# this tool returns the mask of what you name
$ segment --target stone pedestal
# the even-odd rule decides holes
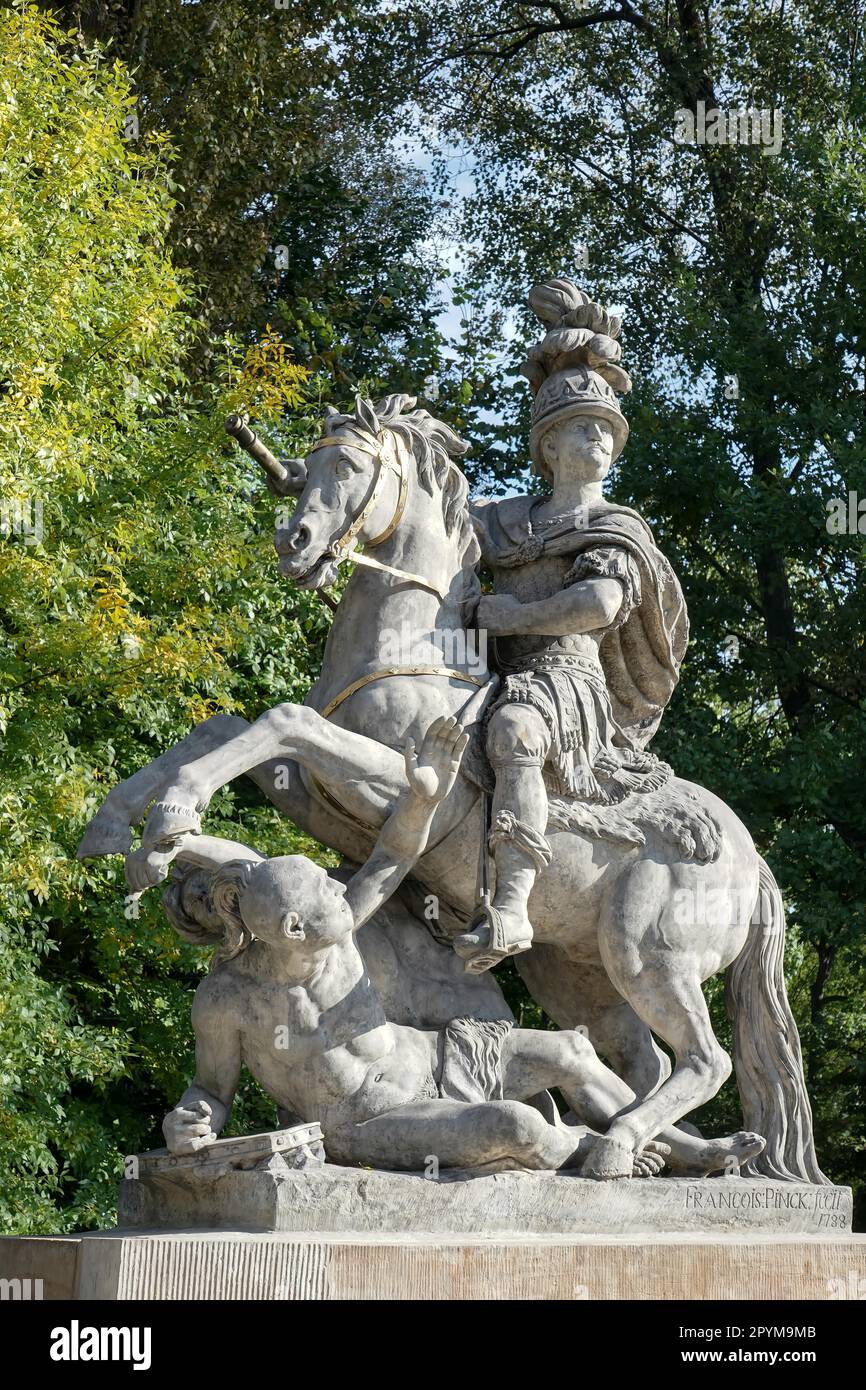
[[[706,1300],[846,1300],[866,1297],[866,1236],[765,1235],[545,1236],[484,1236],[294,1234],[227,1232],[172,1233],[116,1232],[76,1237],[0,1239],[0,1279],[41,1280],[43,1297],[88,1300],[262,1300],[266,1301],[341,1300]]]
[[[32,1296],[36,1280],[45,1298],[166,1300],[207,1299],[305,1300],[672,1299],[849,1299],[866,1297],[866,1236],[851,1235],[851,1190],[752,1179],[588,1181],[568,1174],[519,1172],[444,1174],[437,1180],[413,1174],[342,1168],[315,1161],[293,1170],[274,1144],[257,1154],[255,1168],[233,1166],[239,1157],[228,1150],[171,1162],[165,1154],[141,1156],[137,1176],[121,1183],[118,1231],[61,1238],[0,1239],[0,1279],[18,1281],[22,1297]]]
[[[516,1171],[488,1174],[448,1171],[435,1180],[419,1174],[345,1168],[327,1164],[298,1171],[266,1167],[253,1170],[215,1169],[204,1149],[200,1163],[175,1159],[176,1167],[142,1167],[140,1177],[120,1183],[118,1226],[154,1230],[259,1230],[271,1232],[481,1235],[542,1235],[775,1234],[837,1235],[851,1230],[851,1189],[740,1178],[693,1180],[670,1178],[594,1182],[565,1173]]]

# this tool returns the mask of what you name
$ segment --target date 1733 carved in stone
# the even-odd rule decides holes
[[[618,397],[631,388],[620,362],[619,323],[568,280],[551,280],[530,292],[544,334],[523,365],[534,398],[530,450],[534,469],[550,486],[541,494],[471,502],[458,461],[467,448],[451,428],[401,394],[328,416],[306,460],[276,460],[241,420],[229,428],[265,467],[272,490],[298,502],[275,538],[281,572],[299,588],[326,590],[346,560],[355,566],[334,614],[321,671],[305,702],[269,708],[254,722],[217,715],[110,792],[86,832],[79,854],[124,854],[129,888],[139,894],[165,881],[164,906],[181,937],[216,949],[193,1005],[198,1074],[163,1125],[170,1151],[189,1155],[212,1144],[225,1126],[243,1063],[276,1102],[281,1123],[320,1123],[329,1162],[418,1171],[433,1154],[444,1168],[570,1169],[595,1180],[721,1172],[821,1184],[797,1033],[783,979],[785,924],[781,893],[740,819],[710,791],[680,779],[648,749],[677,681],[689,629],[681,586],[640,515],[605,498],[603,482],[629,435]],[[207,834],[202,823],[215,790],[246,774],[294,824],[344,856],[344,870],[331,874],[299,855],[266,859],[252,847]],[[746,1129],[729,1137],[705,1138],[682,1120],[717,1093],[733,1066],[712,1029],[701,983],[725,969],[735,1068]],[[492,971],[508,955],[558,1032],[517,1028]],[[476,628],[489,634],[490,670],[479,668],[476,643],[452,643],[448,662],[435,635]],[[383,633],[408,634],[400,662],[382,661]],[[493,593],[481,595],[481,570],[492,576]],[[562,1116],[547,1093],[554,1089],[569,1108]]]

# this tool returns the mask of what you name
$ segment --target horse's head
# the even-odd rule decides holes
[[[374,538],[387,524],[386,512],[396,506],[399,483],[395,444],[385,435],[371,405],[357,397],[354,417],[330,413],[325,419],[321,437],[305,459],[306,479],[292,517],[276,530],[275,543],[281,571],[303,588],[321,588],[335,581],[337,564],[354,540],[361,544]]]
[[[319,441],[305,459],[306,479],[292,517],[277,529],[275,540],[281,571],[302,588],[319,589],[335,582],[338,564],[357,546],[381,544],[398,530],[416,479],[431,497],[437,482],[440,490],[449,489],[451,512],[457,503],[465,509],[466,483],[457,469],[451,479],[449,455],[465,452],[466,446],[448,427],[422,411],[403,414],[417,404],[412,397],[395,394],[376,406],[358,397],[353,415],[327,414]]]

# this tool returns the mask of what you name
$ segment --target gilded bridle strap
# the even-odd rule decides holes
[[[394,451],[396,459],[396,471],[399,479],[398,496],[396,501],[394,513],[390,522],[380,534],[366,543],[368,549],[376,547],[385,542],[395,532],[403,517],[405,511],[408,493],[408,473],[398,449],[395,447]]]
[[[362,552],[355,551],[343,558],[361,566],[387,573],[400,580],[413,583],[427,589],[438,596],[444,603],[448,595],[440,588],[419,574],[403,570],[375,559]]]
[[[384,441],[384,436],[380,436],[378,446],[374,447],[367,441],[352,435],[345,435],[339,436],[322,436],[307,452],[310,454],[326,447],[339,446],[350,447],[366,453],[379,460],[381,445]]]

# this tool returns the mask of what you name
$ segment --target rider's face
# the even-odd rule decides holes
[[[613,427],[605,418],[593,415],[579,415],[553,424],[543,437],[541,443],[543,457],[555,481],[577,481],[584,482],[599,481],[606,477],[612,462],[614,439]]]

